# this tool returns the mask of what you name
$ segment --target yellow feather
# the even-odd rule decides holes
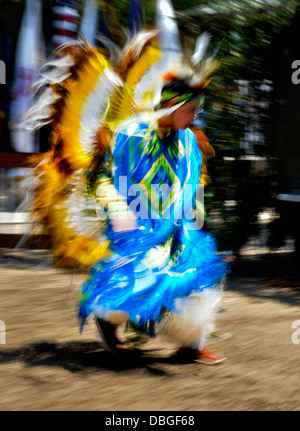
[[[161,52],[156,48],[150,45],[145,48],[144,51],[132,67],[129,70],[125,82],[127,86],[130,90],[133,90],[147,70],[152,66],[159,60],[161,56]]]
[[[89,57],[82,68],[78,73],[78,80],[76,83],[72,83],[69,94],[65,101],[65,106],[62,113],[60,124],[61,134],[63,141],[63,155],[68,161],[74,170],[85,169],[90,165],[92,159],[91,155],[86,153],[83,149],[80,140],[79,135],[81,115],[85,103],[90,93],[94,88],[99,78],[103,73],[108,64],[106,59],[102,55],[98,54],[99,55]]]

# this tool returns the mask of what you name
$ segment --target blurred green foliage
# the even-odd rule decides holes
[[[291,43],[291,38],[285,39],[286,33],[294,19],[299,5],[298,1],[281,2],[273,1],[228,1],[216,0],[193,6],[190,10],[179,13],[181,28],[193,38],[201,31],[208,31],[212,36],[212,45],[220,45],[218,56],[222,63],[207,91],[206,100],[206,132],[216,152],[216,156],[209,164],[209,171],[213,182],[206,187],[205,204],[207,213],[206,226],[215,236],[221,249],[230,249],[237,253],[250,236],[259,233],[258,214],[263,210],[272,208],[279,212],[277,197],[282,179],[282,155],[279,149],[288,145],[283,141],[285,134],[279,139],[279,125],[282,121],[278,97],[283,80],[290,84],[290,63],[286,62],[285,67],[280,67],[281,57],[278,50],[285,51]],[[244,152],[240,144],[248,124],[254,125],[262,138],[254,146],[252,152],[263,159],[250,160],[243,158]],[[286,231],[282,226],[280,219],[276,219],[270,230],[269,246],[276,248],[282,245]],[[248,81],[248,94],[241,94],[237,87],[236,81]],[[272,92],[263,92],[260,84],[266,80],[272,82]],[[298,56],[294,50],[294,60]],[[262,102],[266,102],[264,106],[258,106]],[[290,123],[286,121],[287,130]]]
[[[221,249],[228,249],[238,252],[251,235],[259,233],[257,217],[261,211],[271,208],[279,213],[277,197],[280,187],[282,168],[280,146],[285,146],[286,129],[289,129],[289,122],[285,121],[286,127],[279,126],[283,121],[278,96],[283,81],[290,82],[290,65],[288,61],[283,68],[278,64],[281,60],[280,52],[284,52],[292,42],[292,38],[299,40],[294,34],[285,40],[286,34],[295,19],[300,0],[283,1],[271,0],[230,1],[218,0],[205,1],[185,0],[172,0],[182,38],[183,46],[192,52],[196,38],[200,32],[207,31],[212,35],[211,50],[218,48],[218,57],[222,63],[207,91],[205,109],[205,130],[216,152],[215,158],[210,161],[208,166],[212,182],[206,187],[205,200],[206,214],[205,227],[213,233]],[[253,125],[262,137],[252,148],[253,155],[264,157],[262,160],[243,160],[244,151],[240,143],[245,134],[245,127]],[[269,246],[276,248],[283,244],[285,231],[279,218],[272,225]],[[155,16],[156,0],[144,0],[144,24],[152,25]],[[129,1],[115,1],[115,5],[121,12],[125,26],[128,19]],[[241,94],[238,90],[237,81],[248,81],[248,94]],[[261,85],[266,79],[272,83],[272,91],[267,92],[262,91]],[[264,102],[264,106],[257,106]]]

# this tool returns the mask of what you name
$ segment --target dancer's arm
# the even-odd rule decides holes
[[[98,202],[103,209],[107,209],[107,215],[110,220],[113,230],[118,232],[125,231],[129,231],[137,228],[136,217],[132,210],[130,209],[124,196],[120,195],[113,183],[111,178],[106,174],[102,174],[100,178],[96,193],[96,197]]]
[[[98,186],[96,192],[96,198],[101,207],[106,210],[106,214],[110,221],[113,230],[118,232],[125,231],[129,231],[137,228],[136,216],[127,203],[127,189],[120,184],[114,185],[116,184],[113,178],[113,174],[116,170],[116,166],[122,166],[124,170],[124,175],[128,178],[128,168],[126,167],[125,158],[128,157],[127,137],[120,133],[115,133],[111,140],[110,146],[112,151],[117,144],[117,154],[107,153],[102,172],[98,178]]]

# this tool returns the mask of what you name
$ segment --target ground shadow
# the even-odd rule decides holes
[[[8,269],[24,269],[44,267],[51,268],[53,267],[53,260],[50,252],[46,250],[39,250],[17,249],[0,248],[0,265]]]
[[[250,258],[239,259],[232,269],[232,273],[228,276],[227,291],[239,292],[253,298],[260,299],[272,299],[292,305],[300,306],[300,280],[295,253],[279,253],[277,254],[267,254],[251,256]]]
[[[34,367],[39,366],[60,367],[74,373],[86,373],[106,370],[117,372],[124,372],[132,370],[141,369],[145,370],[153,375],[166,376],[170,375],[169,371],[163,370],[159,368],[158,364],[178,364],[191,363],[191,358],[181,352],[175,353],[168,357],[152,355],[155,350],[149,350],[133,348],[127,348],[117,349],[116,356],[104,350],[98,342],[74,342],[58,343],[42,342],[40,343],[35,343],[16,349],[6,349],[0,352],[0,365],[7,362],[22,361],[28,366]]]

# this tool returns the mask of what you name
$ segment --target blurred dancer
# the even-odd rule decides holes
[[[27,127],[34,130],[46,124],[51,124],[53,128],[51,152],[42,155],[34,176],[36,196],[33,205],[33,213],[51,236],[53,254],[57,264],[78,267],[92,266],[89,278],[83,286],[78,305],[81,331],[90,316],[94,317],[107,349],[116,353],[119,340],[116,331],[121,324],[129,321],[142,332],[149,321],[160,333],[167,335],[192,352],[195,360],[210,364],[221,362],[225,357],[204,350],[207,337],[213,330],[216,306],[221,294],[220,284],[229,267],[217,253],[213,237],[201,230],[203,222],[203,208],[199,188],[203,160],[196,136],[189,128],[203,102],[203,92],[217,66],[213,56],[204,57],[207,35],[196,43],[195,52],[190,62],[179,53],[172,55],[172,68],[164,58],[156,40],[157,32],[140,31],[124,48],[117,58],[108,60],[84,41],[76,41],[60,48],[57,57],[44,66],[38,88],[41,93],[40,99],[27,115]]]
[[[202,203],[197,200],[197,188],[199,184],[202,157],[195,135],[188,127],[195,118],[203,100],[204,81],[191,86],[189,76],[183,79],[169,74],[155,112],[170,112],[155,121],[155,115],[147,121],[147,115],[140,114],[126,123],[119,126],[112,139],[112,169],[100,175],[100,184],[97,190],[98,199],[103,208],[108,207],[108,219],[107,236],[110,240],[111,255],[92,266],[91,275],[82,288],[82,298],[79,304],[79,315],[83,324],[90,313],[94,314],[106,348],[112,352],[116,352],[116,345],[121,344],[115,332],[120,324],[129,320],[142,329],[147,321],[156,322],[159,333],[165,334],[193,353],[193,359],[208,364],[218,363],[226,359],[222,355],[204,350],[207,337],[213,330],[216,307],[221,294],[220,282],[227,270],[227,266],[216,252],[214,241],[211,236],[201,230],[201,216],[192,224],[190,218],[193,210]]]

